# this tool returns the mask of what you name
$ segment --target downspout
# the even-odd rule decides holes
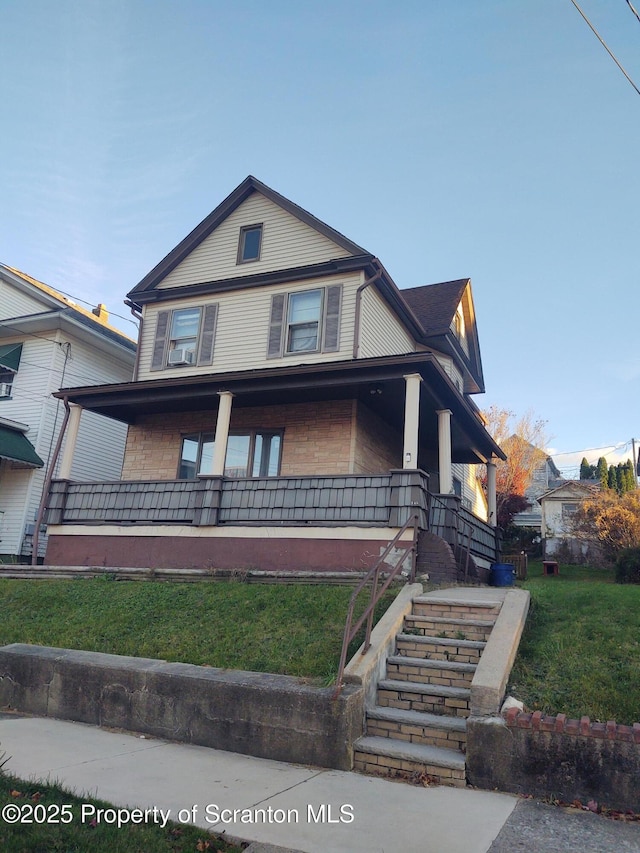
[[[135,303],[129,300],[125,300],[125,305],[130,308],[131,315],[139,322],[138,334],[138,338],[136,350],[136,355],[133,372],[132,381],[137,381],[138,379],[140,355],[142,335],[143,325],[143,317],[139,306]]]
[[[32,547],[32,555],[31,566],[37,566],[40,528],[42,524],[46,508],[48,504],[49,490],[66,431],[70,415],[70,408],[68,399],[65,395],[63,402],[65,409],[65,413],[53,454],[51,458],[43,487],[35,525]]]
[[[383,269],[379,269],[377,273],[364,281],[358,288],[356,292],[355,314],[354,325],[353,348],[352,358],[357,360],[358,356],[360,337],[360,328],[361,308],[362,292],[381,277],[383,273]],[[378,260],[375,258],[374,263]]]

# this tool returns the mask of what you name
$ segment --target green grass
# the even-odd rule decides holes
[[[531,563],[527,581],[519,584],[531,593],[531,609],[510,681],[509,692],[533,710],[541,710],[546,713],[564,713],[575,719],[587,714],[593,720],[605,721],[611,719],[628,724],[640,721],[640,586],[614,584],[612,571],[593,568],[561,565],[559,576],[543,576],[541,563]]]
[[[78,797],[70,794],[58,785],[45,785],[28,782],[0,772],[0,810],[8,804],[19,808],[22,818],[31,818],[34,822],[8,823],[0,817],[0,849],[5,853],[117,853],[195,853],[202,850],[211,853],[240,853],[241,848],[227,843],[203,829],[188,824],[168,823],[164,828],[151,824],[130,824],[119,827],[101,820],[92,825],[89,813],[82,817],[82,804],[93,804],[98,808],[113,808],[110,804],[88,797]],[[38,822],[45,818],[67,821],[70,814],[74,817],[68,823]],[[58,807],[71,805],[60,814]]]
[[[165,582],[120,582],[103,580],[39,581],[0,579],[0,645],[17,642],[168,660],[224,668],[266,672],[321,679],[325,682],[336,674],[351,586],[248,584],[232,582],[169,583]],[[378,617],[394,597],[388,593],[379,609]]]

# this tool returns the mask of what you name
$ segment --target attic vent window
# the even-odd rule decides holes
[[[260,260],[262,233],[262,223],[257,225],[245,226],[241,228],[239,242],[237,264]]]

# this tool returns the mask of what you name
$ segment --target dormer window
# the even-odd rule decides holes
[[[260,260],[262,233],[262,224],[243,226],[240,231],[237,264]]]

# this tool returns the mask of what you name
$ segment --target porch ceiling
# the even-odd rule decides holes
[[[95,412],[132,424],[141,416],[159,413],[216,410],[218,391],[231,391],[234,395],[234,407],[254,407],[345,399],[356,399],[363,402],[385,421],[400,430],[404,422],[405,388],[404,375],[418,372],[423,378],[420,405],[420,440],[423,445],[437,445],[437,409],[452,410],[452,461],[474,463],[483,462],[494,456],[505,456],[483,427],[473,409],[453,384],[432,353],[414,353],[408,355],[217,374],[65,389],[55,395]]]

